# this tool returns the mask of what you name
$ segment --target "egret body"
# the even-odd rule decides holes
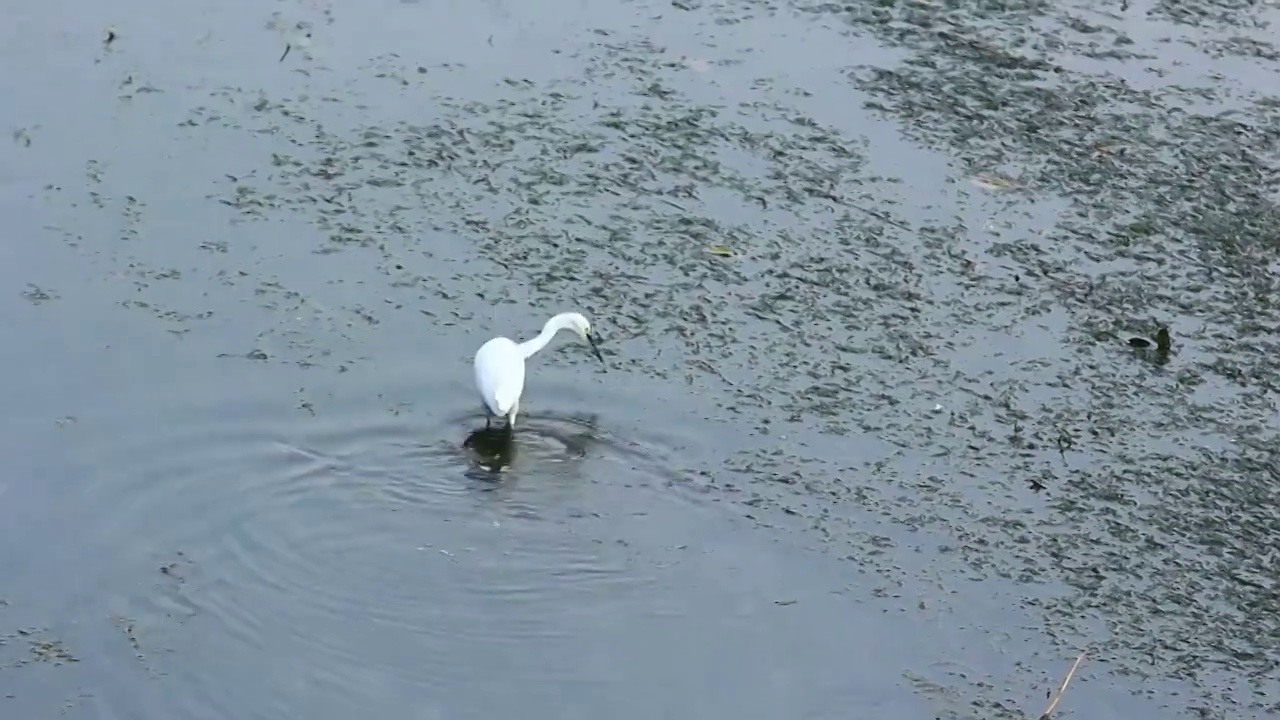
[[[587,343],[603,364],[604,360],[599,350],[589,321],[580,313],[568,312],[556,315],[546,322],[540,334],[534,339],[519,343],[504,337],[493,338],[481,346],[475,355],[474,364],[476,386],[490,416],[486,425],[494,417],[506,417],[507,428],[512,428],[518,412],[525,379],[525,361],[547,345],[560,330],[572,330]]]

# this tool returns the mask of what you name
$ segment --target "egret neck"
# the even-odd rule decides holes
[[[574,325],[573,320],[577,313],[567,312],[556,315],[548,320],[538,336],[530,340],[523,342],[518,345],[523,358],[527,359],[547,346],[559,331],[566,329],[573,329]]]

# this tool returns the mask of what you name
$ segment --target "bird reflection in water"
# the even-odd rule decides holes
[[[509,470],[515,461],[522,440],[534,461],[559,462],[578,460],[586,456],[588,447],[600,441],[597,428],[598,416],[594,414],[557,417],[544,415],[531,421],[521,433],[512,432],[509,426],[482,427],[471,432],[463,443],[464,448],[478,467],[490,473],[498,473]]]
[[[512,465],[516,454],[516,445],[514,439],[514,434],[508,426],[502,427],[487,427],[474,430],[462,444],[469,452],[474,462],[486,471],[494,473],[500,472]]]

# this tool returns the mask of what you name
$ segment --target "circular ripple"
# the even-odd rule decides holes
[[[544,413],[524,419],[502,448],[504,462],[491,466],[493,448],[474,441],[484,417],[458,413],[421,425],[423,418],[375,410],[334,413],[308,423],[272,422],[264,412],[222,412],[192,417],[136,443],[114,442],[97,450],[102,467],[129,468],[83,501],[92,544],[117,552],[138,538],[136,559],[151,565],[166,547],[181,548],[192,565],[179,592],[202,632],[193,634],[186,651],[200,655],[201,683],[289,683],[298,687],[339,683],[354,708],[362,694],[385,693],[388,681],[406,688],[485,688],[486,678],[473,672],[477,663],[495,670],[541,646],[549,661],[509,668],[526,682],[571,680],[582,671],[572,666],[574,635],[585,617],[626,612],[618,606],[641,602],[638,590],[654,580],[656,569],[636,543],[662,544],[672,526],[695,525],[706,508],[670,466],[669,452],[653,441],[623,439],[604,429],[596,416]],[[263,653],[290,661],[266,675],[246,669],[260,667]],[[92,507],[112,510],[90,518]]]

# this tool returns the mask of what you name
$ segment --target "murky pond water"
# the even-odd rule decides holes
[[[1275,291],[1280,287],[1277,55],[1266,34],[1280,11],[1238,3],[660,2],[241,2],[181,7],[135,1],[111,9],[49,4],[16,12],[3,37],[5,115],[13,140],[0,146],[0,210],[5,220],[0,453],[0,705],[6,717],[168,718],[533,717],[1036,717],[1078,653],[1089,653],[1057,712],[1082,717],[1274,717],[1280,714],[1280,469]],[[515,443],[494,448],[471,385],[470,355],[492,334],[531,337],[551,313],[583,310],[602,333],[608,369],[564,338],[533,360]]]

